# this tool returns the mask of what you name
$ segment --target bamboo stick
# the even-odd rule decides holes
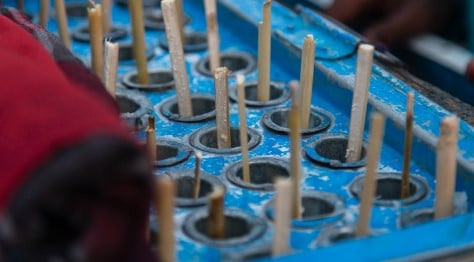
[[[186,37],[184,30],[184,19],[183,0],[175,0],[176,12],[176,17],[178,24],[179,35],[183,44],[184,44],[187,42]]]
[[[145,40],[143,14],[143,7],[142,0],[129,0],[129,6],[131,17],[132,32],[133,42],[133,49],[134,57],[136,61],[138,74],[138,83],[142,85],[149,85],[149,79],[147,67],[146,49]]]
[[[92,71],[103,81],[103,75],[104,65],[103,61],[104,55],[103,42],[102,19],[102,10],[100,4],[94,4],[93,6],[88,8],[89,30],[90,37],[91,51]]]
[[[370,235],[370,222],[372,205],[376,190],[377,184],[376,178],[377,174],[377,168],[379,161],[381,146],[384,134],[385,119],[384,116],[379,113],[374,113],[371,118],[371,132],[368,151],[366,172],[364,179],[363,190],[360,199],[360,204],[359,219],[357,224],[356,233],[358,237]]]
[[[207,25],[208,46],[209,52],[210,69],[213,73],[216,68],[220,67],[220,53],[219,46],[220,42],[218,30],[217,14],[216,7],[216,0],[205,0],[205,5]]]
[[[169,262],[175,261],[175,248],[174,223],[173,219],[175,190],[175,184],[173,180],[169,179],[159,179],[156,183],[156,190],[157,198],[155,201],[156,206],[154,207],[157,212],[159,217],[158,222],[158,227],[160,231],[158,237],[157,253],[157,257],[158,261],[162,261]]]
[[[236,75],[238,98],[239,113],[240,127],[239,129],[240,133],[240,141],[242,152],[242,168],[243,180],[249,184],[251,180],[250,175],[248,145],[248,133],[246,113],[245,102],[245,76],[241,74]]]
[[[301,128],[305,129],[309,128],[311,111],[311,107],[312,93],[314,74],[315,52],[315,42],[312,34],[305,36],[302,54],[301,72],[300,76],[301,90],[300,99],[301,97]]]
[[[259,28],[258,39],[258,86],[257,99],[260,101],[268,101],[270,98],[270,84],[271,50],[271,6],[272,0],[269,0],[264,3],[263,12],[263,22],[259,23],[258,30]]]
[[[301,219],[303,211],[302,209],[301,196],[300,182],[301,178],[301,134],[301,130],[300,126],[301,122],[300,115],[301,114],[299,102],[300,100],[298,96],[298,83],[294,81],[290,83],[290,87],[292,98],[292,104],[289,116],[290,139],[291,145],[291,149],[290,170],[292,181],[293,188],[292,193],[292,198],[293,202],[292,209],[292,217],[296,219]]]
[[[176,16],[176,6],[174,0],[163,0],[161,3],[163,17],[165,23],[166,33],[172,65],[173,73],[176,85],[178,108],[180,116],[187,117],[193,116],[191,97],[189,89],[189,82],[186,69],[182,42],[178,32],[179,32],[179,28]]]
[[[199,197],[201,180],[200,179],[201,165],[202,153],[199,151],[196,152],[195,165],[194,174],[193,193],[193,198],[196,199]]]
[[[104,61],[105,59],[104,68],[104,82],[106,89],[112,97],[116,98],[116,88],[117,70],[118,66],[119,46],[117,43],[113,43],[108,41],[105,42]]]
[[[208,233],[211,238],[217,239],[221,239],[225,238],[225,226],[224,203],[224,194],[225,192],[223,188],[217,187],[211,195],[210,197],[209,212],[209,216]]]
[[[290,252],[290,248],[289,243],[290,232],[289,228],[291,219],[291,209],[290,211],[291,203],[291,197],[292,186],[291,181],[287,179],[278,178],[275,183],[276,195],[275,204],[274,227],[274,233],[272,249],[272,256],[278,256],[283,255]]]
[[[155,127],[155,119],[153,116],[149,116],[148,119],[148,126],[146,130],[146,142],[147,152],[149,157],[152,162],[152,163],[157,160],[156,136]]]
[[[440,131],[440,135],[437,146],[436,179],[435,216],[435,220],[453,215],[454,209],[454,196],[456,180],[456,161],[458,145],[459,120],[455,115],[442,120]]]
[[[357,68],[354,91],[353,94],[352,108],[351,112],[350,127],[348,145],[346,153],[346,161],[351,162],[358,161],[361,156],[361,152],[363,135],[368,96],[368,91],[372,67],[374,47],[366,44],[359,45],[358,53]]]
[[[68,31],[68,25],[66,12],[64,0],[54,0],[55,10],[58,27],[59,35],[64,45],[69,49],[71,49],[70,37]]]
[[[231,136],[229,116],[228,84],[228,75],[229,73],[227,67],[221,67],[216,69],[214,74],[215,88],[216,119],[217,139],[217,144],[219,149],[231,148]]]
[[[49,0],[41,0],[40,3],[40,10],[39,23],[43,28],[47,28],[48,21],[49,15],[49,11],[50,5]]]
[[[406,125],[404,145],[404,158],[402,176],[402,188],[401,197],[402,199],[406,198],[410,196],[410,167],[411,153],[413,133],[413,121],[414,115],[413,111],[414,101],[414,94],[410,92],[407,95],[407,106]]]
[[[112,4],[112,0],[103,0],[101,1],[102,7],[102,12],[103,10],[102,17],[102,25],[104,34],[106,34],[110,32],[111,30],[111,20],[112,22],[111,16]]]

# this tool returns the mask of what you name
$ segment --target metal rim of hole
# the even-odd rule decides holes
[[[422,208],[424,209],[420,209],[410,210],[401,214],[400,219],[400,226],[404,228],[404,227],[408,227],[425,223],[429,222],[434,220],[434,213],[435,213],[433,208]]]
[[[111,31],[103,36],[104,41],[106,39],[114,42],[118,40],[122,39],[128,36],[128,30],[123,27],[113,26],[111,26]],[[74,40],[81,42],[85,42],[89,43],[90,41],[89,27],[88,25],[84,25],[73,31],[72,36]]]
[[[284,83],[278,82],[270,82],[270,100],[263,102],[257,100],[256,96],[258,83],[254,81],[252,82],[245,83],[245,104],[249,107],[265,107],[278,105],[283,103],[289,99],[291,95],[288,89]],[[230,90],[229,95],[230,99],[235,102],[238,102],[238,95],[236,86],[232,86]],[[249,92],[252,97],[256,97],[254,99],[248,99]]]
[[[202,51],[207,49],[208,48],[207,41],[207,34],[203,32],[185,32],[185,35],[186,41],[183,45],[183,49],[184,53],[189,53]],[[163,35],[159,40],[159,44],[161,48],[168,51],[169,48],[167,40],[166,35]]]
[[[355,226],[351,226],[349,225],[347,226],[333,226],[322,229],[313,246],[312,245],[313,248],[321,246],[327,246],[348,240],[352,240],[357,238],[356,235],[356,230]]]
[[[275,170],[269,170],[268,178],[272,177],[273,178],[281,177],[282,178],[290,178],[290,169],[289,162],[283,159],[279,159],[274,157],[258,157],[256,158],[252,158],[249,162],[251,174],[258,175],[264,175],[263,173],[257,172],[252,172],[252,166],[259,165],[259,166],[266,165],[270,166]],[[226,178],[233,184],[242,188],[260,191],[274,191],[274,181],[267,183],[248,183],[238,176],[239,171],[242,172],[242,168],[243,164],[241,160],[238,162],[234,163],[225,169],[224,173]],[[285,175],[276,175],[275,172],[277,169],[285,173]]]
[[[122,65],[133,65],[136,63],[134,57],[133,50],[133,46],[131,42],[119,42],[119,63]],[[148,45],[146,47],[146,57],[147,61],[149,61],[154,57],[154,53],[153,48]]]
[[[160,5],[161,1],[162,0],[143,0],[143,6],[146,7],[158,7]],[[127,7],[128,7],[128,4],[129,0],[116,0],[116,3],[122,6]]]
[[[216,147],[210,147],[202,143],[201,140],[204,136],[208,136],[213,133],[215,133],[217,137],[216,130],[216,126],[210,126],[199,129],[191,134],[189,139],[191,146],[199,150],[210,153],[217,154],[223,154],[223,155],[241,153],[241,148],[240,146],[223,149],[219,149]],[[259,144],[261,140],[261,135],[256,130],[252,128],[248,128],[248,149],[251,150]],[[239,138],[239,129],[237,128],[231,127],[231,138]],[[235,139],[230,140],[235,142]]]
[[[174,77],[172,72],[168,70],[158,69],[148,71],[149,83],[148,85],[144,85],[137,83],[138,73],[137,71],[128,72],[123,76],[122,81],[123,85],[127,87],[127,88],[136,89],[143,91],[147,91],[164,92],[168,90],[173,89],[175,85]]]
[[[191,94],[191,99],[194,113],[199,112],[199,114],[188,117],[183,117],[178,114],[174,108],[177,107],[177,98],[173,97],[163,102],[159,108],[160,113],[171,121],[190,123],[202,122],[216,118],[215,103],[214,96],[206,94]],[[205,112],[200,112],[200,110],[208,108],[212,110],[204,110]]]
[[[377,193],[376,191],[377,196],[374,199],[374,205],[390,207],[395,207],[399,204],[403,206],[413,204],[420,201],[428,195],[429,191],[429,187],[425,179],[419,176],[415,175],[410,175],[410,196],[404,199],[400,199],[400,195],[401,191],[401,178],[402,178],[400,173],[378,173],[377,175]],[[395,185],[399,187],[400,189],[391,191],[389,191],[389,194],[393,195],[397,194],[392,192],[397,190],[399,197],[391,199],[381,199],[378,195],[378,190],[382,190],[381,188],[380,181],[384,181],[384,183],[391,183],[395,182]],[[350,184],[349,189],[352,195],[358,199],[363,189],[364,175],[362,175],[355,178],[354,181]]]
[[[276,133],[288,135],[290,132],[288,125],[288,116],[291,108],[275,108],[265,113],[262,117],[262,122],[265,127]],[[312,107],[310,114],[310,127],[305,129],[301,129],[301,135],[306,136],[326,131],[330,127],[334,120],[333,116],[328,112],[319,108]],[[276,119],[282,120],[277,122]]]
[[[153,161],[153,165],[156,167],[168,167],[177,165],[185,161],[192,155],[193,151],[188,145],[182,142],[169,139],[160,138],[156,140],[156,149],[159,156],[160,148],[161,147],[163,151],[168,150],[172,152],[170,157],[167,157],[163,159]]]
[[[305,146],[304,151],[307,158],[313,162],[319,165],[335,169],[353,169],[365,166],[367,160],[366,155],[368,144],[364,141],[362,145],[362,157],[359,161],[351,162],[343,162],[338,159],[333,159],[322,155],[318,153],[319,149],[327,144],[336,145],[339,143],[344,143],[347,148],[348,135],[341,133],[327,133],[323,134],[315,135],[310,142],[310,143]],[[345,148],[342,153],[345,155]]]
[[[201,221],[208,218],[208,210],[204,208],[192,213],[185,218],[183,225],[183,230],[186,235],[192,239],[206,245],[218,247],[227,247],[240,245],[249,243],[256,240],[264,234],[267,228],[267,224],[264,219],[243,211],[235,209],[227,209],[223,211],[226,218],[226,223],[230,219],[238,220],[242,223],[245,224],[248,229],[247,233],[241,236],[220,240],[211,238],[206,234],[201,233],[197,228],[196,224]]]
[[[232,51],[221,52],[221,66],[227,66],[230,71],[230,76],[232,77],[239,73],[246,75],[256,70],[257,64],[256,60],[253,56],[246,52]],[[214,73],[210,71],[209,66],[209,56],[201,58],[196,65],[196,70],[201,74],[209,77],[213,77]],[[243,66],[239,66],[238,70],[229,66],[225,63],[222,62],[227,60],[232,61],[237,61],[243,64]]]
[[[145,28],[151,30],[165,30],[165,26],[161,10],[159,9],[153,9],[151,10],[145,11],[144,20]],[[187,25],[191,20],[190,16],[189,16],[185,14],[183,17],[184,23],[182,24]]]
[[[116,93],[116,97],[117,103],[120,103],[120,99],[123,98],[133,102],[137,105],[137,109],[132,112],[121,112],[121,117],[127,124],[135,130],[143,130],[146,126],[148,116],[153,112],[153,107],[150,101],[142,94],[136,91],[123,88],[117,88]]]
[[[88,14],[87,12],[88,4],[87,2],[69,2],[71,3],[66,3],[65,7],[67,16],[70,17],[83,18],[87,18]]]
[[[336,194],[327,192],[315,191],[306,191],[301,193],[302,199],[303,209],[305,204],[312,204],[322,209],[326,212],[321,214],[320,215],[319,210],[315,211],[310,211],[315,213],[315,214],[310,213],[306,218],[303,213],[303,219],[292,219],[291,224],[292,228],[317,228],[321,227],[325,225],[332,224],[342,219],[344,214],[345,208],[344,200]],[[274,199],[272,199],[264,206],[265,213],[270,220],[273,220],[274,216]],[[308,200],[323,203],[322,205],[308,202]],[[308,213],[309,211],[303,211]]]
[[[217,177],[202,171],[200,173],[201,186],[201,190],[204,182],[208,188],[208,194],[201,195],[196,199],[191,198],[181,197],[177,195],[175,199],[175,205],[178,207],[187,207],[189,208],[194,207],[203,206],[208,204],[209,200],[208,196],[213,192],[214,188],[218,187],[222,188],[226,190],[224,183]],[[182,179],[188,179],[193,182],[194,178],[194,169],[183,169],[181,170],[165,171],[162,175],[167,175],[171,178],[176,181]],[[178,182],[175,184],[179,184]],[[176,193],[178,194],[178,190]]]

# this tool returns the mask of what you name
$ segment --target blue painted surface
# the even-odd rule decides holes
[[[379,236],[347,242],[328,247],[311,250],[310,246],[322,228],[291,230],[291,245],[297,254],[277,260],[290,261],[298,259],[315,258],[322,260],[369,261],[408,257],[420,253],[449,248],[460,248],[470,243],[474,238],[472,213],[403,230],[399,230],[398,221],[400,213],[406,210],[433,206],[434,200],[435,146],[441,119],[449,115],[447,111],[415,92],[415,134],[411,172],[425,178],[430,188],[428,196],[420,202],[404,207],[374,207],[371,227],[388,232]],[[314,91],[312,101],[314,105],[332,113],[336,120],[327,132],[334,133],[347,133],[348,129],[356,60],[356,55],[352,54],[358,39],[331,23],[306,10],[302,10],[303,15],[296,14],[277,3],[273,3],[272,71],[272,80],[286,82],[299,78],[301,47],[304,35],[312,33],[317,41]],[[378,110],[388,117],[379,168],[380,172],[400,172],[402,168],[403,126],[405,114],[406,93],[413,90],[407,85],[374,64],[367,115]],[[245,51],[257,56],[257,35],[256,24],[260,21],[262,0],[235,1],[229,0],[220,0],[218,10],[222,51],[233,50]],[[358,176],[364,173],[364,168],[348,170],[334,170],[316,165],[304,157],[302,161],[304,173],[301,183],[302,190],[315,190],[331,192],[344,199],[346,208],[344,218],[339,224],[353,224],[357,218],[359,201],[348,192],[348,185]],[[269,230],[260,238],[241,246],[219,249],[194,242],[182,232],[182,226],[185,216],[197,209],[177,208],[175,217],[177,245],[177,256],[180,261],[215,261],[250,250],[271,245],[273,231],[272,222],[268,220]],[[227,187],[225,202],[226,208],[237,208],[264,218],[264,205],[273,198],[274,193],[251,191],[237,187],[226,180],[223,174],[224,169],[231,163],[242,160],[239,154],[223,156],[204,153],[202,164],[203,171],[221,178]],[[458,173],[457,190],[466,190],[469,198],[469,211],[473,211],[474,193],[474,128],[461,121],[458,161]],[[262,142],[250,152],[250,157],[265,156],[289,159],[289,141],[287,136],[275,134],[263,128],[259,120],[269,108],[247,108],[247,119],[249,127],[256,129],[262,136]],[[145,93],[154,106],[158,136],[177,138],[187,142],[190,134],[200,128],[215,125],[215,121],[189,124],[169,122],[158,110],[161,102],[175,95],[174,89],[161,93],[151,92]],[[186,54],[187,70],[189,74],[191,93],[205,93],[214,94],[213,79],[199,74],[195,69],[197,61],[208,54],[204,52]],[[154,47],[155,56],[148,64],[149,69],[170,69],[169,54],[157,46],[158,39],[164,35],[163,31],[146,31],[147,44]],[[193,18],[185,30],[202,32],[206,29],[202,0],[185,1],[185,12]],[[129,28],[129,16],[126,8],[114,6],[113,13],[114,24]],[[88,44],[73,42],[73,52],[87,63],[90,52]],[[231,124],[238,127],[237,104],[231,104]],[[162,169],[162,171],[171,171],[175,168],[193,168],[194,156],[177,167]],[[85,24],[86,19],[69,19],[71,31]],[[119,70],[119,78],[125,73],[135,69],[133,64],[122,64]],[[56,31],[56,22],[52,18],[47,27],[52,31]],[[257,80],[257,71],[246,76],[248,81]],[[27,7],[32,12],[37,12],[36,2]],[[302,141],[303,147],[311,141],[311,137],[305,137]],[[279,107],[288,107],[290,102],[286,102]],[[368,140],[367,125],[364,137]],[[130,36],[122,41],[131,41]],[[230,87],[235,82],[231,78]]]

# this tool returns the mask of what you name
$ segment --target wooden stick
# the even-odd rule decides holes
[[[103,63],[104,54],[103,43],[102,18],[101,4],[94,4],[93,7],[90,7],[86,10],[88,11],[89,25],[89,29],[91,48],[91,52],[92,70],[102,81],[103,77],[103,72],[104,68]]]
[[[111,18],[112,4],[111,0],[102,0],[101,5],[102,3],[102,11],[103,9],[102,18],[102,25],[104,34],[106,34],[110,32],[111,30],[111,23],[112,19]]]
[[[305,36],[302,54],[302,58],[300,80],[301,85],[300,89],[301,107],[301,128],[305,129],[309,128],[311,111],[312,91],[313,86],[315,55],[315,42],[312,34]]]
[[[138,83],[142,85],[149,85],[149,79],[147,67],[146,49],[145,40],[143,14],[143,7],[142,0],[129,0],[129,5],[131,17],[132,30],[133,44],[133,49],[134,57],[136,61],[138,74]]]
[[[224,194],[225,192],[223,188],[217,187],[211,195],[210,198],[209,211],[209,216],[208,233],[211,238],[217,239],[221,239],[225,238],[225,226],[224,203]]]
[[[258,30],[259,28],[258,41],[258,86],[257,99],[260,101],[268,101],[270,98],[270,74],[271,52],[271,6],[272,0],[269,0],[264,3],[263,10],[263,22],[259,23]]]
[[[201,165],[202,153],[199,151],[196,152],[195,165],[194,174],[193,193],[193,198],[196,199],[199,197],[201,180],[200,179]]]
[[[119,46],[117,43],[113,43],[106,40],[105,44],[104,61],[105,59],[104,68],[104,82],[106,89],[110,94],[114,99],[116,95],[116,88],[117,70],[118,66]]]
[[[217,14],[216,7],[216,0],[205,0],[205,5],[207,24],[208,47],[209,53],[210,68],[213,73],[216,68],[220,67],[220,55],[219,44],[220,42],[218,30]]]
[[[437,146],[436,180],[435,215],[435,220],[453,215],[454,209],[454,196],[456,180],[456,167],[457,161],[456,161],[458,145],[459,119],[455,116],[444,118],[441,124],[440,135]]]
[[[183,5],[183,1],[181,0],[175,0],[176,12],[176,18],[178,23],[179,35],[183,44],[185,44],[187,40],[186,37],[184,30],[184,17],[183,12],[184,14]]]
[[[376,190],[377,184],[376,178],[377,174],[377,168],[379,161],[381,146],[384,134],[385,118],[381,113],[374,113],[371,118],[371,131],[367,159],[367,164],[362,193],[360,199],[359,219],[357,224],[356,235],[360,237],[370,235],[370,222],[372,205]]]
[[[193,116],[191,97],[189,89],[189,82],[186,68],[182,42],[179,33],[179,28],[176,17],[176,8],[174,0],[163,0],[161,3],[163,17],[165,23],[166,33],[171,59],[174,78],[176,85],[178,107],[180,116],[187,117]]]
[[[411,92],[407,94],[407,107],[406,124],[404,148],[404,158],[402,176],[402,186],[401,197],[402,199],[406,198],[410,196],[410,167],[411,153],[413,133],[413,121],[414,115],[413,111],[414,103],[414,94]]]
[[[149,116],[148,119],[148,126],[146,130],[146,142],[147,152],[152,163],[157,160],[156,136],[155,127],[155,119],[153,116]]]
[[[240,126],[239,130],[240,132],[240,141],[242,152],[242,168],[243,180],[248,183],[251,181],[250,174],[248,148],[248,133],[245,103],[245,76],[242,74],[237,74],[236,76],[238,97],[239,114]]]
[[[40,14],[39,23],[42,27],[47,28],[48,21],[49,15],[49,11],[50,5],[49,0],[41,0],[40,5]]]
[[[156,206],[154,207],[157,211],[159,217],[158,222],[158,226],[159,230],[157,250],[158,261],[175,261],[175,246],[174,223],[173,219],[174,209],[175,185],[174,181],[170,179],[158,179],[156,183],[156,190],[157,198],[155,201]]]
[[[361,156],[361,152],[367,104],[368,96],[368,91],[372,66],[374,47],[366,44],[359,45],[358,53],[357,68],[354,91],[353,92],[352,110],[351,112],[350,127],[348,145],[346,153],[346,161],[351,162],[358,161]]]
[[[54,0],[55,9],[57,24],[58,24],[59,34],[62,41],[65,46],[69,49],[71,49],[70,37],[68,31],[68,25],[66,12],[64,0]]]
[[[221,67],[216,69],[214,74],[215,88],[216,119],[217,131],[217,143],[219,149],[231,148],[231,136],[229,114],[228,86],[228,75],[229,73],[227,67]]]
[[[289,124],[290,132],[291,150],[290,171],[293,185],[292,196],[293,201],[292,210],[292,217],[296,219],[301,219],[303,210],[302,211],[301,194],[300,184],[301,174],[301,158],[300,154],[301,148],[301,126],[300,128],[301,120],[301,114],[298,95],[298,83],[294,81],[290,83],[290,87],[292,98],[292,104],[291,109],[289,113]]]
[[[290,230],[289,230],[291,218],[290,215],[291,199],[291,195],[292,187],[291,180],[286,179],[278,178],[275,183],[276,194],[275,205],[274,228],[274,233],[272,249],[272,256],[276,256],[283,255],[290,252],[289,240],[290,234]]]

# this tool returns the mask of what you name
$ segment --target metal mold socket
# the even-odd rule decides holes
[[[131,64],[129,65],[135,64],[135,61],[133,51],[133,47],[132,43],[128,42],[119,42],[119,63],[123,65],[126,65]],[[148,46],[146,48],[146,57],[148,61],[152,59],[154,55],[153,48],[152,48]]]
[[[167,175],[176,181],[177,188],[176,193],[176,198],[175,202],[176,206],[181,207],[194,207],[207,205],[209,200],[208,197],[213,192],[216,187],[225,188],[225,185],[217,177],[201,171],[200,176],[200,180],[201,186],[198,198],[194,199],[192,196],[192,192],[194,183],[194,169],[184,169],[182,170],[174,170],[170,172],[166,172]]]
[[[344,202],[342,198],[332,193],[316,191],[307,191],[302,193],[302,202],[303,210],[302,219],[293,219],[291,223],[292,227],[297,228],[310,228],[321,227],[321,226],[334,223],[342,218],[344,213]],[[265,213],[272,221],[274,217],[274,199],[273,199],[265,205]]]
[[[270,100],[263,102],[257,100],[257,90],[258,82],[250,82],[245,84],[245,104],[250,107],[262,107],[273,106],[281,104],[286,101],[290,98],[290,93],[286,87],[284,83],[274,82],[270,82]],[[230,91],[229,95],[230,99],[237,103],[238,97],[237,90],[236,86],[233,86]]]
[[[243,180],[242,167],[242,163],[241,161],[231,164],[225,171],[225,176],[233,184],[243,188],[254,190],[267,191],[274,191],[274,182],[276,178],[290,178],[290,170],[289,163],[285,160],[272,157],[259,157],[257,158],[253,158],[249,161],[251,180],[249,184]]]
[[[187,216],[183,225],[183,231],[188,237],[206,245],[218,247],[226,247],[242,245],[254,241],[263,235],[267,228],[266,221],[262,218],[234,209],[227,209],[224,211],[225,219],[225,239],[214,239],[208,236],[207,230],[208,220],[208,213],[207,209],[201,209]]]
[[[231,127],[231,148],[221,149],[217,149],[217,133],[216,126],[210,126],[199,129],[190,135],[190,144],[196,149],[210,153],[219,154],[233,154],[241,152],[240,143],[240,139],[239,128]],[[248,127],[248,145],[249,151],[255,147],[260,143],[261,137],[259,133],[254,129]]]
[[[400,217],[400,226],[403,227],[408,227],[433,221],[434,219],[434,209],[432,208],[424,208],[422,209],[417,209],[402,213]]]
[[[255,70],[257,65],[256,61],[254,57],[248,53],[244,52],[230,51],[221,53],[220,61],[222,67],[227,67],[230,71],[230,76],[234,76],[238,73],[246,75],[250,73]],[[196,70],[201,74],[210,77],[214,77],[214,72],[210,72],[209,57],[203,57],[196,65]]]
[[[377,183],[376,196],[374,199],[374,204],[381,206],[388,206],[390,207],[397,206],[399,202],[402,206],[413,204],[421,200],[428,195],[429,187],[425,179],[415,175],[410,175],[410,197],[401,200],[401,182],[402,178],[400,173],[379,173],[377,176]],[[359,199],[363,186],[364,176],[359,176],[353,181],[349,187],[349,189],[352,195]]]
[[[129,90],[122,88],[117,88],[116,93],[116,100],[118,104],[120,111],[121,117],[129,126],[135,130],[142,130],[146,127],[147,119],[148,115],[153,112],[153,107],[150,101],[143,95],[138,92],[133,90]]]
[[[143,6],[146,7],[159,7],[161,0],[143,0]],[[116,0],[116,3],[125,7],[128,7],[128,4],[129,0]]]
[[[111,31],[108,33],[104,34],[103,39],[107,39],[111,41],[116,41],[124,38],[127,37],[128,33],[127,29],[126,29],[122,27],[115,26],[111,26]],[[72,36],[74,40],[82,42],[90,42],[90,38],[89,27],[88,25],[84,25],[73,31]]]
[[[361,158],[359,161],[351,162],[345,162],[345,156],[348,140],[348,134],[327,133],[329,134],[324,134],[316,135],[312,140],[305,148],[305,155],[312,161],[317,164],[331,168],[338,169],[348,169],[357,168],[365,166],[366,162],[367,143],[364,142],[362,146]]]
[[[191,94],[191,99],[192,107],[194,115],[190,117],[183,117],[179,115],[177,101],[176,97],[173,97],[167,100],[160,106],[160,113],[171,121],[193,123],[198,122],[202,122],[216,118],[215,103],[214,96],[205,94]]]
[[[183,51],[186,53],[197,52],[205,50],[208,48],[207,43],[207,37],[206,33],[200,32],[185,32],[185,37],[186,41],[183,44]],[[169,47],[168,44],[166,36],[164,36],[159,39],[159,44],[164,50],[168,50]]]
[[[155,9],[151,10],[145,11],[144,20],[145,27],[146,29],[155,30],[165,30],[165,26],[163,17],[162,13],[160,9]],[[188,15],[184,15],[183,18],[184,19],[183,24],[185,25],[189,23],[191,19]]]
[[[316,240],[314,244],[314,247],[321,246],[327,246],[344,241],[356,239],[356,228],[353,226],[330,226],[332,227],[327,227],[323,229]]]
[[[138,72],[136,71],[130,72],[125,74],[122,79],[122,83],[127,87],[133,89],[137,89],[143,91],[151,91],[164,92],[175,87],[175,83],[173,73],[167,70],[152,70],[148,72],[149,80],[149,85],[143,85],[138,83]]]
[[[284,134],[289,134],[290,130],[288,126],[290,109],[288,108],[276,108],[265,113],[262,118],[262,121],[265,127],[277,133]],[[312,107],[310,114],[310,119],[309,128],[305,129],[301,129],[301,135],[306,136],[326,131],[330,126],[333,121],[332,115],[325,111],[318,108]]]
[[[156,148],[157,155],[157,159],[152,162],[155,167],[167,167],[176,165],[185,161],[192,155],[193,151],[189,146],[179,141],[160,138],[162,139],[157,139]]]

